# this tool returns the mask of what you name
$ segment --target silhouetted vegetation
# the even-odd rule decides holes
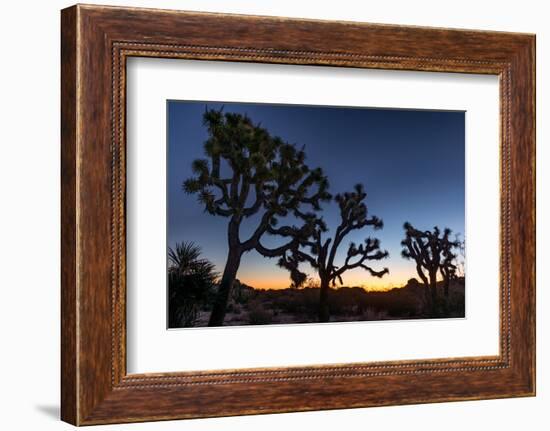
[[[375,230],[384,228],[382,220],[368,212],[365,189],[360,183],[351,191],[332,197],[328,191],[328,180],[320,167],[311,168],[307,165],[305,152],[275,136],[245,115],[206,109],[203,116],[203,123],[209,133],[203,147],[207,158],[194,160],[192,164],[193,176],[182,183],[184,192],[195,195],[207,214],[227,218],[227,235],[228,255],[220,278],[211,262],[201,257],[201,249],[194,243],[180,243],[168,251],[169,327],[178,327],[317,322],[329,322],[446,317],[464,317],[464,241],[450,239],[451,229],[418,230],[408,222],[404,224],[405,237],[401,243],[403,257],[414,261],[420,282],[412,277],[406,285],[383,291],[368,291],[361,287],[343,287],[345,272],[360,268],[373,277],[381,278],[389,272],[389,268],[373,268],[372,262],[388,258],[388,252],[381,249],[379,239],[367,237],[359,245],[350,241],[344,254],[341,249],[345,239],[370,227]],[[266,290],[257,289],[240,282],[237,276],[243,254],[254,250],[265,258],[278,258],[278,265],[289,271],[292,283],[289,288]],[[330,236],[321,211],[322,202],[334,202],[339,208],[339,222]],[[267,247],[264,240],[266,236],[278,236],[283,245]],[[244,239],[242,226],[245,219],[255,224]],[[309,278],[303,265],[309,265],[315,272],[315,279]]]
[[[404,247],[402,251],[402,256],[407,259],[413,259],[416,264],[416,270],[425,287],[425,300],[429,306],[432,315],[437,316],[442,313],[441,301],[438,300],[436,285],[438,271],[443,279],[443,288],[445,297],[448,298],[450,281],[456,278],[456,266],[454,263],[456,256],[452,251],[459,246],[459,242],[449,240],[452,231],[446,227],[442,233],[437,226],[431,231],[429,230],[421,231],[413,227],[409,222],[404,223],[405,237],[401,244]]]
[[[317,223],[311,239],[294,245],[279,259],[279,265],[289,270],[294,286],[299,287],[305,282],[307,275],[299,269],[301,263],[307,262],[316,270],[320,281],[320,290],[318,316],[320,322],[329,322],[331,305],[329,299],[330,286],[336,286],[337,281],[343,285],[343,276],[346,271],[357,268],[361,268],[376,277],[381,277],[389,272],[388,267],[378,271],[368,265],[368,261],[385,259],[389,252],[380,250],[380,243],[378,239],[367,238],[358,247],[353,241],[349,244],[345,260],[343,265],[337,266],[335,261],[338,249],[347,235],[354,231],[360,230],[368,226],[378,229],[383,228],[383,222],[376,216],[368,216],[367,206],[364,202],[366,194],[362,185],[357,184],[354,191],[336,195],[334,199],[338,204],[340,212],[340,222],[335,231],[333,238],[323,238],[323,233],[327,231],[325,223],[321,220]]]
[[[207,309],[212,300],[215,290],[217,276],[214,265],[207,260],[201,258],[201,249],[193,243],[177,243],[174,249],[170,248],[168,254],[169,263],[168,270],[168,290],[169,302],[168,323],[169,327],[190,327],[195,326],[201,309]]]
[[[317,223],[317,218],[312,213],[304,212],[303,206],[308,206],[315,211],[320,210],[319,202],[329,199],[328,182],[320,168],[311,169],[305,162],[305,152],[277,137],[272,136],[267,130],[253,123],[247,116],[207,109],[202,119],[208,131],[209,138],[203,145],[208,159],[196,159],[192,165],[195,176],[185,181],[183,187],[187,193],[197,194],[199,201],[209,214],[228,218],[227,238],[228,244],[228,256],[213,306],[209,326],[218,326],[223,324],[230,292],[238,271],[242,255],[248,251],[255,250],[265,257],[279,257],[287,250],[310,237]],[[241,238],[240,227],[243,220],[261,212],[260,221],[251,236],[245,239]],[[265,247],[260,240],[265,234],[282,236],[288,239],[287,243],[275,248]],[[302,221],[300,226],[289,225],[277,227],[280,221],[290,213]]]
[[[383,291],[368,291],[361,287],[344,287],[332,288],[328,291],[331,312],[329,322],[373,321],[380,320],[422,319],[433,317],[430,309],[426,309],[424,299],[424,285],[413,277],[406,286]],[[263,290],[242,284],[236,279],[235,288],[245,293],[238,298],[247,298],[237,301],[232,295],[228,303],[225,326],[245,325],[312,323],[318,322],[318,311],[320,287],[311,286],[298,289],[294,288]],[[450,283],[447,311],[445,318],[460,318],[465,316],[464,301],[464,278],[457,278]],[[209,310],[201,310],[195,326],[206,326],[209,318]],[[436,283],[436,288],[441,292],[440,299],[444,300],[442,281]]]

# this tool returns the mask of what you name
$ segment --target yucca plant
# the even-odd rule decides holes
[[[168,253],[169,317],[169,327],[186,327],[195,326],[201,309],[205,307],[212,300],[218,276],[213,263],[201,257],[201,250],[199,246],[191,242],[176,243],[175,248],[169,248]]]

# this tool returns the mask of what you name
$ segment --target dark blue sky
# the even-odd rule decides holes
[[[408,221],[418,228],[449,227],[456,233],[464,233],[465,203],[465,114],[461,112],[285,105],[224,103],[225,112],[246,113],[255,122],[259,122],[273,134],[300,147],[304,145],[309,167],[321,166],[329,178],[331,194],[348,191],[357,183],[364,183],[369,212],[383,219],[384,229],[374,232],[369,229],[354,232],[341,247],[342,257],[350,241],[361,242],[368,236],[379,237],[382,247],[391,253],[386,261],[374,263],[374,268],[388,266],[391,273],[382,279],[374,279],[359,268],[344,275],[345,285],[362,285],[366,287],[400,285],[415,274],[414,265],[400,257],[403,222]],[[168,101],[168,246],[183,241],[193,241],[202,247],[204,256],[214,262],[221,272],[227,253],[226,234],[227,218],[206,214],[194,195],[186,195],[181,188],[183,181],[191,176],[191,162],[197,158],[204,158],[203,143],[208,136],[201,119],[206,107],[220,109],[221,103]],[[288,273],[276,266],[276,259],[264,259],[255,252],[244,255],[238,275],[239,280],[257,287],[273,288],[289,286]],[[339,223],[336,203],[324,204],[323,216],[332,232]],[[244,226],[243,233],[251,232],[255,219],[251,218],[249,226]],[[267,240],[266,245],[275,244],[276,240]]]

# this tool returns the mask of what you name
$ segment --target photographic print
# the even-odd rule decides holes
[[[168,150],[167,155],[167,249],[168,328],[368,321],[465,317],[465,112],[347,107],[182,101],[167,101]]]

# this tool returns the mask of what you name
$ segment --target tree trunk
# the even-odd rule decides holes
[[[416,268],[418,276],[420,277],[424,286],[424,290],[423,292],[424,296],[423,303],[422,307],[425,314],[428,310],[431,310],[431,295],[430,284],[428,279],[424,273],[421,265],[417,262]]]
[[[437,273],[435,272],[430,272],[430,285],[431,301],[430,299],[431,305],[431,313],[432,317],[436,317],[437,315],[437,284],[436,277]]]
[[[329,304],[328,297],[329,292],[330,288],[328,280],[321,280],[320,290],[319,313],[319,322],[328,322],[330,318]]]
[[[430,286],[429,281],[426,281],[426,283],[424,283],[424,302],[425,306],[423,311],[426,313],[431,313],[432,307],[431,294],[431,290]]]
[[[229,295],[237,274],[240,265],[241,253],[239,250],[232,250],[230,249],[223,274],[219,286],[209,321],[208,326],[222,326],[224,321]]]

